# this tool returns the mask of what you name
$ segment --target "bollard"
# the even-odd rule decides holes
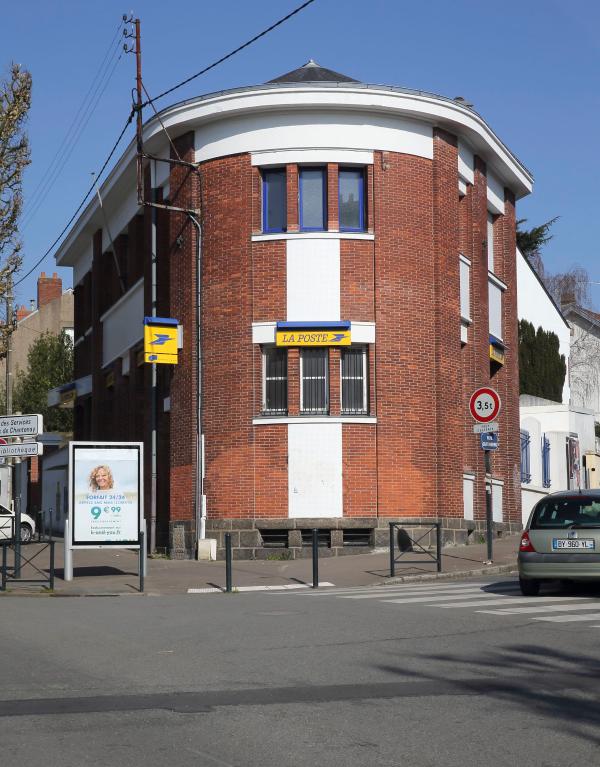
[[[312,588],[319,588],[318,556],[318,529],[312,529],[312,567],[313,573],[312,577],[313,581]]]
[[[145,564],[144,566],[145,548],[145,537],[143,529],[139,535],[139,589],[140,593],[144,593]]]
[[[14,579],[20,579],[21,575],[21,500],[19,495],[15,501],[15,527],[14,542],[15,540],[14,549]]]
[[[436,534],[437,572],[440,573],[442,572],[442,537],[441,524],[438,523],[436,526]]]
[[[389,549],[390,571],[390,577],[395,577],[395,569],[394,544],[395,535],[394,537],[395,527],[395,523],[391,522],[389,524]]]
[[[226,592],[231,594],[232,590],[232,554],[231,533],[225,533],[225,548],[226,570]]]
[[[5,543],[2,547],[2,562],[1,585],[1,590],[6,592],[7,568],[7,546]]]
[[[51,541],[49,544],[50,548],[50,553],[49,576],[49,588],[52,592],[54,589],[54,583],[55,561],[55,542]]]

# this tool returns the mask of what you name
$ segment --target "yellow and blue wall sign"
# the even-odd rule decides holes
[[[504,365],[505,361],[505,346],[501,340],[490,334],[489,341],[490,339],[489,354],[490,359],[500,365]]]
[[[178,364],[178,320],[170,318],[152,317],[144,317],[144,356],[145,362],[156,364]]]
[[[351,344],[351,327],[349,321],[318,321],[302,322],[289,321],[285,322],[278,322],[276,328],[276,346],[345,346]]]

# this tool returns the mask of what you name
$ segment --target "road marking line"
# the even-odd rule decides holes
[[[561,601],[572,600],[573,597],[515,597],[510,597],[483,600],[479,601],[471,601],[462,603],[445,605],[435,605],[435,607],[446,608],[450,609],[460,607],[473,607],[491,605],[516,604],[537,603],[541,601],[546,601],[557,602]]]
[[[242,586],[234,587],[234,591],[241,592],[268,591],[277,591],[292,590],[312,588],[312,584],[292,584],[272,585]],[[208,593],[215,593],[224,592],[225,588],[208,588],[200,589],[188,588],[187,593],[199,594]],[[319,585],[325,587],[330,586],[334,586],[334,584],[327,582],[321,582]]]
[[[439,591],[449,591],[479,588],[494,585],[486,582],[487,583],[476,583],[445,585],[441,584],[429,585],[412,585],[395,584],[383,585],[376,584],[367,587],[355,586],[357,587],[338,588],[333,591],[328,591],[327,594],[322,593],[321,595],[334,596],[345,594],[378,593],[385,595],[396,592],[408,595],[415,593],[419,594],[423,592],[432,593]],[[518,590],[518,584],[507,588]],[[315,592],[315,596],[319,595],[319,592]]]
[[[398,604],[408,604],[412,603],[415,604],[437,602],[443,602],[453,600],[460,600],[468,596],[469,592],[463,592],[463,593],[450,596],[449,595],[428,597],[421,597],[385,600],[381,600],[387,603]],[[472,592],[472,598],[480,597],[482,592],[478,589]]]
[[[588,621],[600,619],[600,613],[596,613],[589,615],[568,615],[532,618],[532,620],[538,621],[562,623],[581,621]]]
[[[499,615],[516,614],[529,614],[549,612],[561,612],[583,610],[598,609],[599,605],[597,601],[591,604],[580,603],[554,606],[548,605],[538,607],[532,606],[528,607],[512,608],[501,610],[480,610],[476,612]]]
[[[455,595],[468,594],[473,592],[472,587],[463,587],[463,590],[444,591],[446,590],[427,590],[406,592],[402,590],[391,590],[384,593],[363,593],[355,595],[351,594],[340,595],[340,598],[351,599],[381,599],[382,597],[399,596],[415,597],[420,596],[425,596],[429,595],[434,596],[440,595],[441,596],[447,595],[449,598]],[[479,590],[478,593],[486,593]]]

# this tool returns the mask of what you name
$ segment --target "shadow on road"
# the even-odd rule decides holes
[[[491,650],[474,657],[466,657],[451,653],[426,655],[418,657],[426,669],[427,661],[449,664],[449,676],[421,671],[410,671],[404,666],[379,665],[379,669],[423,682],[438,682],[441,695],[450,683],[459,694],[471,695],[477,694],[522,707],[523,711],[552,720],[552,727],[600,747],[600,703],[597,680],[600,675],[600,658],[565,648],[551,648],[546,645],[516,644],[497,650]],[[575,634],[564,634],[566,644],[572,641]]]

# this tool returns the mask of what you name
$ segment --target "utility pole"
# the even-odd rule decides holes
[[[12,335],[14,328],[14,309],[13,302],[14,298],[13,293],[12,274],[8,278],[6,301],[6,331],[7,335],[6,362],[6,379],[5,383],[6,395],[6,415],[12,414],[12,395],[13,391],[12,382]]]
[[[13,384],[12,361],[12,338],[16,323],[16,317],[14,313],[14,302],[12,274],[9,274],[7,281],[6,306],[6,362],[5,397],[6,415],[11,415],[13,408]],[[9,505],[12,500],[13,490],[13,460],[10,458],[6,458],[6,465],[8,469],[7,478],[8,492],[7,494]]]
[[[138,205],[145,205],[144,193],[143,152],[143,127],[142,114],[143,92],[141,46],[141,27],[140,20],[124,14],[123,23],[133,25],[133,30],[124,29],[123,33],[124,37],[134,39],[134,43],[129,46],[126,42],[123,47],[126,53],[135,53],[136,59],[136,100],[134,106],[136,113],[137,180]],[[157,489],[157,405],[158,401],[157,380],[157,364],[151,364],[151,404],[150,408],[151,426],[151,465],[150,522],[149,549],[151,554],[156,551]],[[153,204],[151,214],[151,317],[157,317],[157,210]],[[152,184],[152,201],[156,202],[154,184]]]

